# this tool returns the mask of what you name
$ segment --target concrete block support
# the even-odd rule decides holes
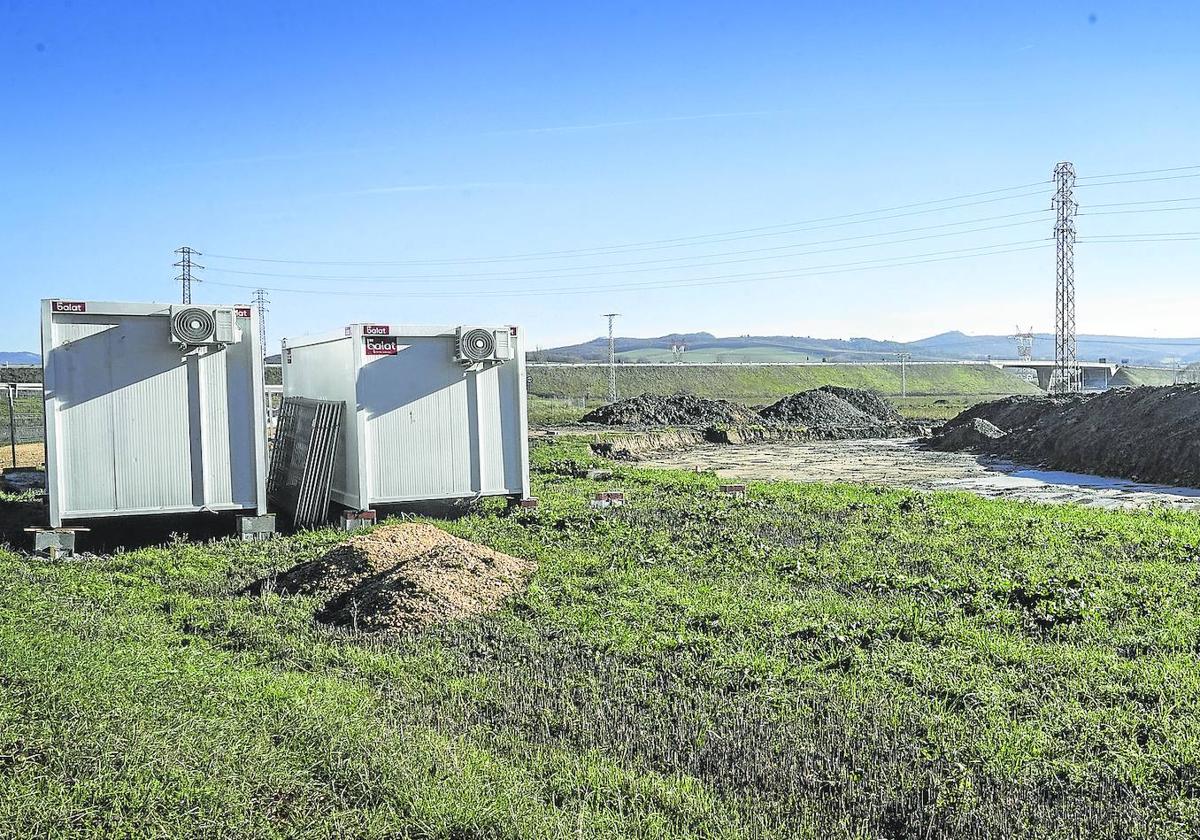
[[[269,539],[276,535],[276,514],[264,514],[262,515],[247,515],[237,517],[237,533],[242,541],[252,542]]]

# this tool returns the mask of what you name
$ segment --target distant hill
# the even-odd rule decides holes
[[[10,351],[8,352],[0,351],[0,365],[28,365],[33,364],[40,365],[41,361],[40,354],[30,352],[18,351]]]
[[[989,358],[1015,358],[1017,351],[1014,339],[1006,335],[968,335],[959,331],[952,331],[911,342],[894,342],[865,338],[833,339],[787,336],[753,336],[717,337],[707,333],[675,333],[649,338],[622,337],[615,339],[617,354],[622,362],[669,362],[676,358],[673,347],[685,347],[681,360],[701,363],[724,362],[784,362],[821,361],[838,362],[893,361],[897,352],[908,352],[916,360],[983,360]],[[1114,362],[1128,360],[1130,364],[1159,365],[1200,362],[1200,339],[1131,337],[1100,335],[1079,335],[1078,353],[1081,360],[1094,360],[1102,357]],[[607,338],[600,337],[584,343],[541,350],[534,354],[535,360],[557,362],[585,362],[607,360]],[[1034,334],[1034,358],[1053,359],[1054,339],[1053,334]]]

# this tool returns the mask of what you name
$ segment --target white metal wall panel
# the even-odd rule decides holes
[[[61,411],[46,414],[47,422],[56,425],[57,437],[63,450],[73,453],[74,457],[64,460],[60,469],[61,503],[66,509],[91,510],[110,510],[116,507],[116,470],[111,453],[93,444],[96,439],[112,438],[114,430],[111,372],[107,364],[109,333],[117,328],[116,319],[104,317],[75,317],[71,321],[54,324],[54,340],[60,347],[50,358],[44,372],[45,381],[54,381]]]
[[[254,318],[248,309],[237,317],[242,335],[239,343],[201,353],[186,353],[170,341],[169,305],[75,302],[76,312],[56,312],[55,301],[43,301],[43,350],[46,373],[47,462],[52,526],[68,519],[143,513],[231,509],[265,510],[265,476],[262,416],[262,376]]]
[[[478,442],[476,446],[479,465],[475,487],[479,488],[479,492],[487,494],[503,493],[506,489],[504,431],[500,387],[500,372],[503,366],[493,366],[471,375],[468,386],[475,391],[474,398],[477,418],[475,436]]]
[[[479,485],[473,474],[474,450],[478,438],[471,434],[472,392],[467,373],[453,361],[453,340],[443,336],[399,338],[396,356],[366,357],[358,377],[359,404],[366,424],[367,454],[370,479],[368,492],[371,502],[381,501],[446,498],[472,494]]]

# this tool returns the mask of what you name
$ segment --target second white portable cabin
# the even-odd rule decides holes
[[[283,396],[343,401],[346,406],[335,461],[330,500],[361,512],[374,505],[503,495],[522,500],[529,497],[526,373],[521,329],[517,327],[432,327],[360,323],[326,334],[282,341]]]

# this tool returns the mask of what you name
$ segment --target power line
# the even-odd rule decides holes
[[[1101,186],[1142,183],[1183,179],[1200,177],[1200,172],[1195,173],[1159,177],[1122,180],[1113,180],[1096,183],[1090,183],[1079,185],[1080,188],[1087,188]]]
[[[471,258],[385,261],[337,260],[307,260],[268,258],[239,255],[209,254],[211,259],[302,265],[368,265],[391,266],[416,265],[455,265],[528,260],[554,259],[566,256],[601,256],[611,253],[644,251],[673,247],[684,247],[709,241],[719,242],[779,235],[856,224],[863,224],[895,218],[901,218],[1045,194],[1042,190],[938,207],[932,205],[1023,189],[1050,183],[1045,181],[880,209],[817,218],[787,223],[690,236],[633,242],[616,245]],[[892,212],[918,207],[928,208],[904,213]],[[863,216],[877,216],[884,213],[893,213],[879,218],[862,219]],[[820,224],[825,222],[842,222],[828,225]]]
[[[906,229],[769,248],[721,252],[682,258],[648,260],[614,264],[534,270],[524,275],[515,275],[507,272],[419,275],[322,275],[280,272],[261,272],[226,269],[210,269],[224,274],[320,281],[415,282],[444,279],[459,282],[482,282],[498,279],[518,280],[555,279],[568,271],[572,277],[605,276],[615,273],[638,273],[649,271],[700,268],[710,265],[719,265],[822,254],[871,247],[882,247],[932,239],[1041,223],[1039,219],[901,239],[882,242],[816,250],[799,253],[683,265],[665,266],[661,263],[683,259],[701,260],[711,257],[732,256],[807,247],[822,244],[853,241],[908,232],[938,229],[951,226],[989,220],[987,218]],[[1050,212],[1050,208],[1011,214],[988,218],[1001,219],[1033,214],[1044,214]],[[621,268],[628,266],[654,266],[651,268]],[[543,278],[532,275],[549,275]]]
[[[1200,170],[1200,165],[1188,165],[1184,166],[1156,169],[1117,173],[1110,173],[1079,177],[1076,181],[1086,181],[1100,179],[1152,174],[1157,174],[1167,172],[1176,172],[1186,170]]]
[[[923,258],[960,254],[971,256],[980,254],[967,254],[967,252],[981,252],[986,253],[998,248],[1005,248],[1049,242],[1045,239],[1026,240],[906,255],[900,255],[813,266],[802,266],[760,271],[713,275],[709,277],[668,279],[645,281],[636,281],[598,286],[568,287],[562,288],[603,289],[624,289],[661,288],[701,281],[738,278],[767,279],[794,275],[796,271],[809,271],[832,268],[845,268],[883,263],[882,267],[887,267],[899,260],[903,260],[902,265],[909,265],[914,258],[920,262],[930,261]],[[456,297],[465,294],[484,294],[488,292],[455,291],[451,292],[439,292],[437,296]],[[303,289],[298,291],[321,294],[323,290]],[[533,293],[554,290],[532,289]]]
[[[1049,240],[1029,240],[1039,244],[941,258],[912,260],[872,266],[855,263],[842,265],[861,266],[829,270],[798,269],[712,277],[676,281],[550,289],[490,290],[469,290],[453,292],[433,292],[406,290],[399,292],[385,292],[374,290],[356,290],[352,291],[309,289],[299,289],[292,287],[263,287],[275,292],[332,296],[387,298],[399,297],[410,298],[507,297],[532,297],[558,295],[585,294],[618,290],[643,290],[726,285],[774,279],[820,276],[891,268],[1036,250],[1049,247]],[[250,285],[208,281],[210,285],[244,289],[258,288]],[[982,246],[989,249],[999,246]]]
[[[1123,202],[1092,204],[1086,205],[1089,207],[1129,207],[1150,204],[1158,204],[1175,203],[1189,201],[1200,201],[1200,196],[1192,196],[1188,197],[1184,197],[1165,199],[1150,200],[1127,202]]]
[[[1143,208],[1124,210],[1088,211],[1080,213],[1079,215],[1122,215],[1142,213],[1165,212],[1175,212],[1196,210],[1200,210],[1200,205],[1188,207],[1150,208]]]

